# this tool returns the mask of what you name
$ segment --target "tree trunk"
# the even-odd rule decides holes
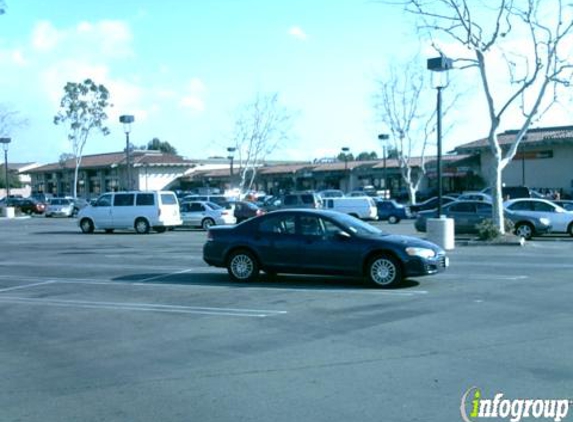
[[[491,184],[492,190],[493,214],[492,216],[494,224],[496,225],[498,229],[500,234],[505,234],[505,229],[503,208],[502,185],[502,173],[504,167],[501,160],[496,159],[492,172]]]

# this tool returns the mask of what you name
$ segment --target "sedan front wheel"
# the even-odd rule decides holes
[[[401,283],[403,278],[401,266],[395,258],[389,255],[381,254],[370,259],[367,265],[367,276],[369,283],[375,287],[389,288],[397,286]]]
[[[521,223],[517,225],[516,224],[515,231],[514,229],[516,236],[524,238],[526,240],[530,240],[533,236],[533,228],[530,224],[526,223]]]

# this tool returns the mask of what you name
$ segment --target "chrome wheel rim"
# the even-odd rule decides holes
[[[517,235],[521,237],[527,238],[531,237],[532,232],[529,226],[525,225],[521,226],[520,226],[517,231]]]
[[[243,254],[239,254],[234,257],[231,262],[231,270],[234,276],[239,279],[245,279],[249,278],[252,274],[254,269],[254,265],[252,259],[248,256]]]
[[[210,228],[213,224],[214,223],[210,220],[205,220],[203,223],[203,228],[206,230]]]
[[[395,278],[397,274],[397,270],[394,264],[390,260],[386,259],[376,259],[371,266],[370,271],[370,275],[372,280],[377,284],[382,285],[386,285],[391,283]]]

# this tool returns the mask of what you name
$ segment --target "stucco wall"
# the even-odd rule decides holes
[[[162,190],[166,188],[179,177],[183,176],[188,169],[185,167],[173,167],[169,168],[165,167],[137,167],[138,183],[139,189],[144,190]]]
[[[506,185],[511,186],[522,185],[523,173],[523,163],[525,168],[525,186],[540,189],[544,188],[557,189],[562,189],[566,192],[571,192],[573,185],[573,146],[567,145],[554,145],[526,149],[526,157],[524,161],[519,157],[513,160],[505,169],[503,173],[503,181]],[[488,152],[482,153],[482,170],[484,178],[488,181],[493,164],[493,158],[492,154]],[[528,155],[542,151],[552,151],[554,157],[550,158],[527,158]]]

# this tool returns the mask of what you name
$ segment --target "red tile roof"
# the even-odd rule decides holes
[[[573,142],[573,126],[561,126],[559,127],[553,127],[529,129],[526,134],[526,137],[521,140],[522,144],[535,144],[552,143]],[[473,151],[483,149],[489,147],[489,143],[487,138],[483,138],[457,147],[454,149],[459,152]],[[505,145],[513,143],[518,132],[517,130],[509,130],[498,135],[498,138],[500,145]]]

